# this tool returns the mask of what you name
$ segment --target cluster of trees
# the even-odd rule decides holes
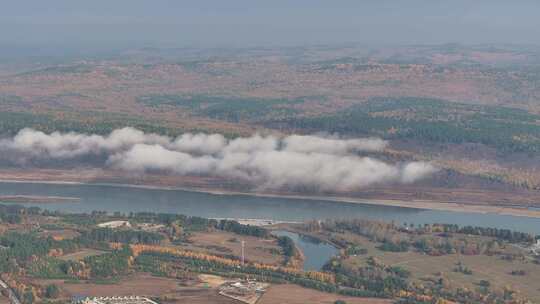
[[[478,290],[470,290],[462,288],[456,289],[449,285],[446,279],[441,278],[429,280],[424,280],[420,283],[408,280],[410,272],[400,266],[387,266],[375,257],[369,257],[365,265],[358,267],[350,267],[343,264],[341,257],[335,257],[324,266],[326,271],[335,272],[336,282],[340,287],[340,293],[358,296],[381,297],[397,298],[396,303],[404,304],[411,303],[439,303],[443,304],[460,303],[488,303],[493,304],[505,303],[524,304],[529,302],[511,289],[505,288],[501,290],[491,290],[489,281],[480,281]],[[466,274],[473,273],[470,269],[459,262],[456,266],[456,271]]]
[[[287,282],[297,284],[302,286],[327,292],[340,292],[334,281],[333,276],[318,272],[306,272],[280,267],[250,263],[240,267],[238,261],[209,256],[203,254],[193,255],[181,255],[172,251],[144,250],[138,254],[135,260],[137,265],[153,265],[149,268],[170,268],[159,266],[159,263],[181,264],[188,269],[195,272],[209,273],[226,276],[239,276],[248,275],[251,277],[255,277],[259,280],[279,283],[283,283]]]
[[[306,223],[303,227],[308,231],[321,230],[342,233],[347,231],[364,236],[373,241],[382,242],[388,239],[389,236],[397,233],[397,227],[392,223],[387,223],[387,222],[364,219],[353,219],[351,220],[328,220],[320,222],[316,221]]]
[[[24,128],[31,128],[48,133],[56,131],[65,132],[75,132],[107,135],[116,129],[128,126],[133,127],[148,132],[163,134],[178,134],[179,132],[161,125],[157,121],[156,123],[134,118],[132,119],[124,117],[102,117],[96,118],[96,115],[86,115],[85,117],[91,116],[95,118],[94,122],[75,117],[71,118],[60,118],[47,114],[38,114],[23,112],[0,112],[0,135],[7,136],[12,136]]]
[[[110,253],[88,257],[84,259],[85,265],[90,270],[91,278],[112,278],[127,273],[131,265],[131,261],[132,253],[129,247],[127,245],[118,250],[115,250]]]
[[[231,232],[242,235],[246,235],[253,236],[261,238],[267,238],[270,236],[270,232],[266,229],[262,227],[257,226],[245,225],[233,220],[220,220],[216,227],[218,229]]]
[[[514,231],[507,229],[492,228],[488,227],[466,226],[461,227],[457,225],[453,224],[435,224],[428,227],[432,230],[441,230],[446,233],[458,233],[463,234],[484,236],[493,237],[498,239],[507,241],[513,243],[533,243],[535,240],[535,236],[531,234],[522,232]]]
[[[121,275],[128,274],[131,268],[133,259],[131,251],[128,246],[124,246],[99,255],[89,256],[80,261],[70,260],[66,261],[46,256],[35,258],[31,264],[24,267],[28,274],[37,277],[49,279],[89,279],[93,280],[110,279],[114,279]]]
[[[167,225],[176,224],[183,228],[184,231],[188,232],[201,231],[205,231],[211,228],[215,228],[218,224],[218,220],[204,218],[195,216],[188,216],[180,214],[159,213],[147,212],[140,212],[136,213],[130,213],[127,217],[131,220],[138,222],[153,223],[157,223]],[[118,214],[119,217],[125,217],[122,215]]]
[[[208,271],[217,271],[246,273],[272,277],[292,282],[295,280],[304,280],[304,282],[312,281],[324,284],[335,285],[335,279],[333,275],[328,273],[313,271],[304,272],[304,271],[294,268],[257,263],[247,263],[243,266],[239,260],[201,253],[160,246],[144,245],[140,244],[131,246],[133,254],[136,258],[146,255],[150,255],[158,259],[166,261],[181,261],[185,264],[194,266],[196,269]]]
[[[397,252],[406,252],[408,251],[410,247],[410,243],[408,241],[402,240],[395,242],[387,240],[386,240],[377,248],[384,251]]]
[[[31,264],[33,258],[40,257],[48,255],[53,248],[58,248],[67,251],[73,250],[76,246],[73,241],[57,241],[52,238],[43,238],[34,233],[7,232],[0,236],[0,265],[0,272],[15,272]]]
[[[60,251],[65,253],[75,251],[81,246],[88,246],[88,240],[83,236],[70,240],[57,241],[51,238],[42,238],[33,233],[23,233],[11,232],[3,234],[0,238],[0,243],[3,249],[0,249],[0,271],[7,273],[19,273],[21,270],[32,274],[39,277],[50,278],[93,277],[107,277],[124,272],[127,268],[128,257],[131,255],[129,248],[115,251],[97,256],[86,257],[82,262],[64,261],[51,257],[51,253]],[[90,271],[90,275],[86,274]]]
[[[400,292],[409,288],[406,278],[410,275],[406,270],[394,267],[388,267],[373,257],[369,257],[367,265],[356,268],[346,267],[340,258],[335,257],[325,264],[323,270],[335,273],[337,283],[341,286],[347,287],[359,291],[363,291],[362,295],[376,297],[394,297]]]
[[[49,284],[51,285],[47,285],[45,289],[45,297],[52,299],[53,299],[57,298],[60,294],[60,291],[57,285],[55,284]]]
[[[456,272],[462,273],[468,275],[472,275],[472,273],[473,273],[471,269],[464,265],[463,264],[460,260],[457,264],[456,262],[456,267],[454,269],[455,273]]]
[[[173,106],[179,106],[189,109],[195,114],[212,118],[236,122],[247,120],[255,120],[259,121],[265,118],[273,118],[285,116],[290,116],[298,111],[289,106],[296,104],[303,103],[305,98],[288,99],[250,98],[201,95],[182,95],[160,94],[151,94],[137,97],[138,102],[148,106],[156,107],[164,105]]]
[[[270,237],[270,232],[266,229],[258,226],[246,225],[233,220],[226,220],[226,219],[218,221],[217,220],[194,216],[189,216],[178,214],[157,213],[147,212],[140,212],[138,213],[130,213],[127,217],[131,220],[136,222],[153,223],[163,224],[169,226],[176,225],[181,228],[186,233],[198,231],[206,231],[210,229],[217,229],[234,233],[262,238],[266,238]],[[116,216],[124,218],[123,215],[117,214]],[[144,244],[149,242],[140,242]]]
[[[400,244],[404,247],[410,246],[420,251],[435,255],[460,252],[464,254],[479,254],[491,252],[499,252],[500,242],[513,240],[528,241],[531,237],[525,234],[503,232],[493,229],[478,229],[470,227],[460,227],[456,225],[442,225],[438,224],[415,227],[413,224],[406,229],[393,223],[386,223],[377,221],[357,219],[358,220],[341,220],[315,221],[304,224],[303,228],[308,231],[329,232],[338,232],[333,236],[332,241],[343,246],[345,252],[355,245],[348,241],[339,239],[340,234],[346,232],[358,234],[380,243],[389,250],[401,251]],[[527,301],[511,290],[491,290],[489,284],[484,283],[477,290],[455,289],[448,285],[443,278],[431,281],[423,281],[420,285],[408,279],[411,273],[402,267],[384,265],[377,258],[369,257],[365,265],[351,267],[350,263],[343,263],[348,254],[332,258],[323,268],[335,274],[337,284],[343,288],[351,288],[368,291],[372,296],[400,298],[398,303],[517,303],[527,303]],[[457,263],[453,270],[467,275],[472,274],[472,270],[461,263]],[[457,237],[453,235],[462,233],[490,236],[490,239]],[[513,275],[519,275],[523,272],[516,270]]]
[[[346,246],[345,251],[344,249],[344,254],[348,256],[355,255],[364,255],[368,253],[367,249],[353,244],[353,245]]]
[[[527,274],[527,272],[525,270],[521,269],[519,270],[513,270],[509,273],[512,275],[517,276],[523,276]]]
[[[441,278],[437,280],[427,280],[422,283],[412,283],[409,290],[403,291],[398,295],[399,299],[396,303],[399,304],[435,303],[448,304],[456,303],[471,304],[483,303],[488,304],[529,304],[531,302],[509,287],[505,287],[501,289],[493,289],[488,281],[483,280],[478,283],[479,288],[471,289],[460,287],[456,289],[448,285],[447,280]]]
[[[51,299],[58,298],[59,290],[56,285],[48,285],[43,287],[25,284],[16,279],[11,279],[13,274],[25,274],[40,278],[55,279],[91,279],[112,278],[129,272],[132,260],[132,253],[128,246],[97,256],[89,256],[80,261],[64,261],[53,257],[50,253],[59,252],[68,252],[82,245],[83,239],[57,241],[49,237],[47,238],[40,237],[35,233],[27,233],[10,232],[0,235],[0,272],[3,278],[13,289],[20,300],[25,304],[31,304],[44,298]]]
[[[51,278],[109,278],[125,273],[129,267],[131,252],[129,248],[120,246],[119,249],[100,255],[87,257],[82,261],[65,261],[54,258],[55,256],[77,251],[81,248],[94,247],[108,247],[109,242],[157,244],[165,237],[159,233],[131,230],[115,230],[107,228],[97,228],[89,230],[82,230],[80,235],[72,239],[55,240],[51,237],[44,237],[35,232],[7,232],[0,235],[0,273],[18,273],[25,272],[38,277]],[[51,212],[41,210],[35,207],[28,208],[12,205],[0,205],[0,217],[9,215],[42,214],[47,215]],[[95,211],[92,215],[87,216],[92,223],[106,215]],[[75,221],[79,216],[70,214],[65,216],[66,221]]]
[[[312,222],[304,224],[306,231],[321,230],[341,233],[346,231],[361,235],[381,244],[378,248],[385,251],[401,252],[410,250],[412,248],[430,255],[438,255],[458,253],[469,255],[488,254],[500,254],[501,242],[522,243],[532,244],[537,237],[528,233],[518,232],[506,229],[466,226],[461,227],[453,224],[428,224],[416,227],[412,225],[406,229],[393,223],[362,219],[354,220],[329,220],[322,222]],[[454,234],[476,235],[489,237],[489,239],[473,238],[455,238]],[[345,248],[353,245],[346,241],[335,238],[331,240]]]
[[[3,281],[10,287],[13,292],[11,293],[6,290],[7,289],[2,289],[2,294],[7,297],[15,296],[24,304],[31,304],[35,303],[41,299],[44,295],[43,289],[36,285],[32,284],[28,282],[22,282],[16,279],[15,277],[8,273],[2,273],[1,276]]]
[[[10,204],[6,205],[0,204],[0,221],[12,224],[16,224],[20,223],[22,219],[21,214],[23,214],[26,212],[26,208],[22,207],[18,205],[12,205]]]
[[[298,264],[299,260],[297,258],[299,254],[296,247],[294,242],[290,237],[286,236],[279,236],[277,239],[278,244],[281,248],[283,254],[285,258],[284,261],[284,265],[292,267],[294,267],[298,266]]]
[[[158,233],[136,230],[122,230],[107,228],[97,228],[84,233],[79,237],[83,239],[96,242],[109,242],[126,243],[135,244],[139,243],[146,244],[157,244],[164,239],[163,235]]]
[[[401,138],[410,138],[441,143],[480,143],[497,148],[501,151],[536,153],[540,151],[540,126],[536,123],[540,117],[524,110],[495,106],[480,106],[455,103],[442,100],[414,97],[388,98],[375,98],[366,103],[353,106],[341,112],[315,117],[298,117],[296,109],[290,105],[304,103],[307,98],[285,99],[260,99],[198,95],[191,96],[175,95],[150,95],[138,97],[138,102],[152,106],[167,105],[188,107],[197,115],[236,122],[248,120],[265,123],[268,127],[275,127],[347,134],[357,136],[381,136],[388,139]],[[149,132],[172,135],[177,133],[181,130],[172,130],[155,122],[146,121],[141,119],[109,116],[98,117],[93,121],[84,121],[76,117],[61,119],[50,115],[21,112],[0,112],[0,135],[11,135],[28,126],[45,132],[62,131],[71,131],[100,134],[106,134],[119,127],[130,126]],[[396,115],[384,115],[387,113],[399,113]]]
[[[425,141],[444,143],[480,143],[497,148],[502,151],[514,151],[535,153],[540,151],[540,127],[535,123],[540,117],[523,110],[513,109],[497,106],[479,106],[455,103],[436,99],[409,97],[399,98],[375,98],[368,102],[353,106],[341,112],[317,117],[291,118],[269,121],[268,126],[285,126],[294,129],[304,129],[314,131],[321,131],[359,136],[374,135],[389,139],[400,138],[412,138]],[[386,116],[385,113],[394,113]]]

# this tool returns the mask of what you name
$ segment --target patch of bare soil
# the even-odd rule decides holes
[[[296,285],[284,284],[286,285],[272,285],[257,304],[303,304],[307,303],[314,304],[332,304],[337,300],[343,300],[349,304],[388,304],[393,302],[386,299],[364,298],[340,296],[340,295],[322,292],[311,289],[304,288]]]

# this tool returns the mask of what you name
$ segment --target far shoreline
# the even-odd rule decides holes
[[[79,202],[81,198],[75,197],[53,196],[29,195],[0,195],[0,203],[13,204],[30,204],[28,203],[37,204],[60,203],[68,203]]]
[[[540,210],[533,210],[525,208],[517,208],[481,205],[457,203],[453,202],[443,202],[424,200],[414,200],[410,201],[383,199],[366,199],[350,197],[285,194],[268,193],[258,192],[246,192],[222,190],[207,188],[198,188],[162,186],[138,184],[118,183],[99,183],[72,181],[52,180],[28,180],[6,179],[0,179],[0,183],[42,184],[61,185],[79,185],[94,186],[117,187],[143,189],[156,190],[179,191],[210,194],[212,195],[235,196],[233,195],[269,198],[281,198],[290,199],[326,201],[340,203],[357,204],[394,207],[416,209],[468,213],[491,214],[536,218],[540,218]]]

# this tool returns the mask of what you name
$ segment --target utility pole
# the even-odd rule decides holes
[[[245,258],[245,242],[243,239],[241,242],[241,265],[244,266]]]

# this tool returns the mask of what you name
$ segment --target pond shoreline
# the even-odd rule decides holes
[[[303,263],[302,268],[306,271],[314,270],[319,272],[325,264],[329,261],[332,256],[339,254],[339,248],[332,244],[318,239],[319,238],[307,238],[308,235],[287,229],[277,229],[272,231],[272,234],[278,236],[286,236],[292,239]]]

